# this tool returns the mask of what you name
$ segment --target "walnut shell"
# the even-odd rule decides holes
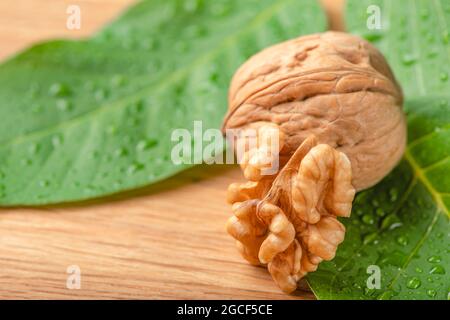
[[[372,186],[382,179],[397,163],[403,154],[406,142],[406,128],[405,119],[402,109],[402,92],[382,54],[368,42],[356,36],[339,32],[328,32],[301,37],[281,43],[268,48],[255,55],[242,65],[233,77],[229,93],[229,111],[225,118],[223,128],[245,128],[256,123],[273,123],[279,126],[285,137],[284,143],[280,155],[290,157],[307,137],[313,135],[317,137],[319,143],[327,144],[341,152],[345,153],[350,160],[352,169],[352,184],[358,190]]]

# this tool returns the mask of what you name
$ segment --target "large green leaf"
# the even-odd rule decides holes
[[[316,1],[303,0],[203,1],[170,0],[166,1],[146,1],[137,5],[111,25],[87,41],[53,41],[37,45],[0,65],[0,175],[0,204],[7,205],[52,203],[77,200],[100,196],[152,183],[185,169],[187,165],[174,166],[170,158],[172,146],[171,133],[176,128],[193,129],[193,120],[203,120],[203,129],[219,127],[227,105],[227,89],[231,76],[239,65],[252,54],[271,44],[303,34],[324,31],[326,22]]]
[[[450,15],[450,2],[445,0],[347,0],[346,21],[348,31],[366,38],[373,43],[383,52],[402,86],[406,97],[421,96],[436,94],[440,95],[450,93],[450,45],[449,41]],[[373,29],[373,20],[369,20],[369,25],[372,29],[368,28],[367,21],[372,15],[376,7],[380,9],[381,17],[381,29]]]
[[[346,240],[339,248],[335,259],[331,262],[323,263],[317,272],[310,275],[308,279],[317,297],[323,299],[448,299],[450,291],[450,227],[449,223],[450,191],[450,108],[448,72],[450,66],[448,36],[448,26],[450,22],[450,3],[446,1],[399,1],[349,1],[346,13],[348,29],[369,39],[384,53],[404,89],[407,100],[406,109],[408,120],[408,145],[404,159],[394,171],[378,185],[357,195],[352,216],[348,221],[343,221],[347,228]],[[378,5],[382,14],[382,30],[367,30],[368,5]],[[379,266],[381,273],[381,289],[369,289],[366,282],[371,275],[367,268],[372,265]]]

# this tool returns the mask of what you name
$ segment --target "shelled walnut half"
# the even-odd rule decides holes
[[[240,165],[249,182],[229,185],[228,200],[233,206],[234,216],[228,221],[227,230],[236,240],[241,254],[252,264],[266,266],[279,287],[287,293],[295,290],[299,279],[309,272],[315,271],[320,261],[333,259],[338,245],[344,240],[345,228],[336,217],[349,217],[355,192],[374,185],[390,172],[402,156],[406,141],[405,117],[402,111],[402,92],[384,58],[379,51],[366,41],[345,33],[328,32],[298,38],[270,47],[255,55],[242,65],[233,78],[229,94],[229,111],[224,120],[224,129],[256,129],[259,137],[276,128],[279,148],[278,158],[281,169],[275,173],[263,174],[273,156],[267,139],[258,138],[258,144],[251,146],[244,141],[246,149]]]

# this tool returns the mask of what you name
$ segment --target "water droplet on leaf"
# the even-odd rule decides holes
[[[70,94],[70,90],[68,86],[64,84],[60,83],[55,83],[50,86],[49,93],[51,96],[60,97],[67,96]]]
[[[376,215],[380,217],[384,217],[386,213],[382,208],[377,208],[375,211]]]
[[[414,55],[410,54],[404,54],[402,57],[402,63],[407,66],[414,65],[412,64],[416,63],[417,59]]]
[[[414,277],[410,279],[409,279],[407,283],[407,287],[411,289],[416,289],[420,287],[421,286],[421,282],[419,278],[415,277]]]
[[[107,92],[105,89],[98,89],[95,93],[94,95],[96,100],[99,101],[101,101],[107,98],[108,93]]]
[[[402,224],[399,219],[395,214],[390,214],[384,218],[381,224],[381,228],[383,229],[387,229],[392,230],[402,226]]]
[[[408,243],[409,242],[407,237],[405,236],[399,236],[397,239],[397,243],[403,246],[406,246]]]
[[[142,170],[144,167],[145,166],[141,163],[136,162],[132,164],[131,164],[128,168],[127,170],[128,174],[133,174],[137,172],[138,171]]]
[[[446,273],[444,267],[440,266],[442,265],[437,265],[433,267],[432,267],[430,271],[428,272],[431,274],[435,274],[444,275]]]
[[[126,156],[128,153],[127,149],[126,149],[122,147],[120,148],[118,148],[114,153],[115,156],[118,157]]]
[[[378,233],[377,232],[373,232],[368,234],[363,237],[363,244],[366,245],[372,242],[378,237]]]
[[[136,144],[136,149],[139,151],[144,151],[150,149],[154,147],[158,144],[157,140],[153,139],[146,139],[148,140],[143,140],[139,141],[137,145]]]
[[[57,148],[58,147],[62,144],[63,140],[63,139],[61,135],[58,134],[53,136],[51,142],[52,140],[52,143],[53,147]]]
[[[437,263],[441,262],[441,257],[436,255],[432,255],[434,256],[430,256],[427,260],[428,262],[433,263]]]
[[[39,180],[39,185],[42,187],[48,187],[50,183],[49,182],[48,180],[41,180],[40,182]]]
[[[58,99],[56,102],[56,107],[61,111],[67,111],[71,109],[71,105],[69,101],[65,99]]]
[[[122,75],[115,75],[111,80],[112,85],[115,87],[120,87],[120,86],[124,85],[125,81],[125,77]]]
[[[427,294],[429,297],[434,298],[437,294],[438,293],[434,290],[432,289],[428,289],[430,290],[427,290]]]
[[[364,214],[362,218],[362,222],[369,225],[373,225],[375,222],[375,220],[372,214]]]

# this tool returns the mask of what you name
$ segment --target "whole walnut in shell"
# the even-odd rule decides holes
[[[228,221],[227,230],[234,237],[243,256],[252,264],[266,265],[278,285],[287,293],[295,290],[299,279],[307,273],[316,270],[320,261],[333,259],[338,245],[344,240],[345,228],[336,218],[350,216],[355,191],[370,187],[386,176],[399,161],[404,151],[406,140],[406,126],[402,106],[402,92],[382,54],[368,42],[358,37],[338,32],[328,32],[298,38],[272,46],[255,55],[242,65],[233,77],[229,93],[229,110],[224,120],[223,129],[255,129],[258,133],[258,144],[246,148],[240,164],[249,182],[229,185],[228,201],[233,204],[234,216]],[[265,175],[261,172],[267,166],[269,145],[259,134],[278,129],[280,169],[276,174]]]

